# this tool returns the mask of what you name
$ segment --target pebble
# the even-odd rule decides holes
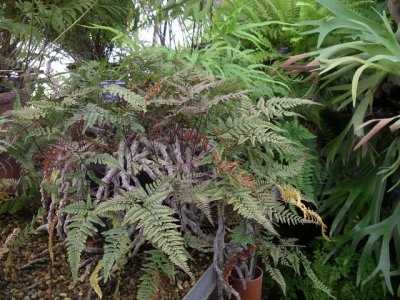
[[[59,296],[64,298],[68,296],[67,293],[60,293]]]
[[[36,300],[38,297],[37,293],[33,293],[31,296],[31,298],[32,300]]]
[[[22,299],[25,300],[31,300],[31,297],[27,296],[26,296]]]

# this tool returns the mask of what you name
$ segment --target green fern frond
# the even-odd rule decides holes
[[[127,228],[123,227],[118,228],[114,228],[104,232],[102,234],[105,238],[105,242],[103,259],[104,277],[104,281],[108,280],[111,272],[114,265],[124,258],[130,249],[130,245],[131,243],[127,229]]]
[[[279,269],[272,267],[269,263],[265,264],[265,269],[274,281],[278,283],[282,290],[285,296],[286,294],[286,283],[282,274]]]
[[[296,161],[286,165],[283,165],[275,162],[272,168],[274,171],[271,175],[275,178],[277,178],[285,180],[288,178],[292,178],[299,175],[302,171],[305,163],[305,158],[301,158]]]
[[[65,107],[70,107],[78,104],[77,99],[89,94],[91,94],[97,90],[99,89],[93,87],[89,87],[87,88],[79,88],[75,90],[71,91],[66,91],[64,92],[65,96],[66,97],[62,100],[61,105]],[[63,92],[60,92],[61,96],[63,96]]]
[[[83,114],[81,118],[85,123],[83,130],[84,132],[88,128],[96,124],[96,125],[100,126],[109,125],[116,125],[121,123],[120,117],[115,113],[114,114],[111,110],[107,110],[100,107],[94,104],[90,103],[83,109]]]
[[[95,215],[92,214],[95,203],[90,201],[84,202],[82,201],[74,203],[62,209],[61,211],[74,215],[68,220],[67,229],[68,227],[68,232],[66,240],[68,259],[71,269],[73,280],[76,281],[77,279],[81,255],[85,247],[87,238],[97,232],[97,228],[93,224],[105,226],[101,219]]]
[[[174,265],[162,251],[158,250],[151,250],[146,252],[148,255],[146,259],[147,261],[142,267],[143,274],[141,278],[141,282],[138,287],[137,298],[139,300],[152,300],[155,296],[159,294],[161,287],[161,278],[166,277],[173,281],[174,277]]]
[[[128,210],[132,205],[137,205],[136,202],[141,200],[147,196],[146,192],[141,188],[137,188],[130,192],[129,197],[126,197],[125,194],[118,195],[99,204],[96,208],[94,212],[97,215],[102,215],[109,212],[115,212]]]
[[[291,268],[295,271],[296,274],[300,275],[300,259],[298,255],[296,255],[296,252],[289,252],[288,255],[281,260],[282,265],[284,265]],[[293,242],[292,244],[294,244]]]
[[[16,110],[14,110],[10,112],[12,116],[18,119],[29,120],[37,120],[41,118],[44,118],[47,114],[45,111],[39,108],[35,107],[23,107],[23,108]]]
[[[184,186],[176,191],[176,199],[182,203],[186,203],[193,204],[203,213],[211,224],[213,224],[213,222],[211,214],[210,203],[218,199],[218,194],[216,190],[212,188],[209,181],[206,181],[193,187],[188,187]]]
[[[147,239],[155,246],[168,255],[169,259],[188,274],[192,276],[187,261],[189,256],[184,247],[184,241],[180,233],[177,229],[180,226],[176,224],[178,220],[173,217],[175,211],[168,206],[164,205],[163,201],[169,196],[172,191],[168,181],[160,181],[146,186],[147,193],[143,188],[139,188],[133,191],[123,193],[98,205],[94,213],[99,214],[107,212],[126,210],[122,225],[126,225],[135,224],[137,228],[143,228],[143,236]]]
[[[318,278],[310,266],[310,263],[306,257],[301,253],[299,253],[301,260],[301,262],[303,266],[308,277],[312,281],[314,288],[315,288],[323,292],[333,299],[337,299],[332,294],[331,290],[320,280]]]
[[[220,121],[219,131],[224,132],[218,137],[225,139],[237,141],[239,145],[246,142],[248,140],[250,140],[254,146],[256,142],[261,143],[268,139],[267,134],[271,135],[270,129],[275,129],[274,125],[268,122],[262,120],[256,116],[242,116],[235,118],[228,117],[225,122]],[[274,139],[271,136],[270,139]]]
[[[231,233],[231,243],[236,243],[241,245],[246,248],[250,243],[250,245],[254,245],[254,240],[252,236],[248,233],[247,234],[246,225],[245,227],[244,223],[233,228],[233,229]]]
[[[61,133],[62,134],[58,128],[42,127],[38,127],[36,128],[31,128],[29,132],[24,136],[25,141],[29,139],[33,139],[41,137],[46,137],[47,140],[50,140],[56,138],[60,138]]]
[[[62,212],[78,215],[84,215],[88,214],[96,207],[96,203],[91,201],[86,201],[88,202],[83,201],[79,201],[71,204],[66,207],[62,208],[61,211]]]
[[[147,103],[145,98],[133,92],[132,92],[128,89],[121,87],[117,85],[106,86],[105,90],[113,95],[118,96],[128,103],[130,107],[136,111],[145,112],[147,107]]]
[[[257,108],[266,116],[269,121],[275,117],[280,118],[284,116],[294,116],[299,115],[291,110],[297,106],[308,105],[318,105],[318,103],[307,99],[293,98],[273,98],[266,101],[265,99],[261,98],[257,104]]]
[[[211,246],[209,243],[198,237],[193,235],[189,234],[186,233],[183,238],[184,238],[185,246],[188,247],[195,249],[202,247],[202,248],[207,247],[207,248]]]
[[[151,250],[144,252],[149,256],[146,256],[146,262],[147,263],[143,264],[143,268],[156,270],[162,273],[163,276],[168,278],[172,281],[174,280],[174,276],[175,270],[174,264],[165,254],[165,253],[160,250]]]
[[[124,170],[123,167],[124,166],[121,166],[118,160],[111,155],[107,153],[98,153],[100,154],[95,154],[94,156],[87,158],[84,160],[85,164],[90,164],[90,163],[94,164],[105,165],[109,167],[114,167],[122,171]]]
[[[141,276],[140,280],[141,282],[138,287],[137,296],[136,294],[137,300],[151,300],[156,298],[157,300],[157,296],[159,292],[161,284],[161,280],[157,272],[156,271],[152,272],[148,271],[144,271],[146,272]]]
[[[258,200],[251,196],[250,191],[245,189],[239,189],[229,193],[227,199],[227,203],[233,206],[234,210],[239,214],[249,220],[254,220],[268,230],[271,234],[278,235],[271,222],[266,217],[260,209],[260,204]]]

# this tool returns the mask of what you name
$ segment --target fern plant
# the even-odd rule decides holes
[[[167,76],[149,75],[146,80],[134,79],[128,83],[129,88],[109,88],[110,92],[118,94],[122,100],[117,104],[103,103],[98,89],[80,86],[75,92],[62,91],[49,99],[32,101],[30,105],[13,112],[14,123],[39,128],[38,133],[15,143],[15,149],[29,149],[31,157],[43,152],[33,163],[32,169],[39,173],[42,206],[47,210],[41,229],[52,229],[60,238],[66,238],[68,254],[74,281],[78,277],[81,253],[92,250],[88,239],[99,240],[104,254],[95,258],[91,266],[101,258],[91,277],[92,286],[100,296],[102,281],[114,280],[129,258],[137,255],[144,244],[163,254],[162,265],[169,264],[193,280],[193,275],[188,264],[190,247],[200,251],[214,251],[214,267],[218,270],[219,290],[227,294],[235,293],[223,279],[224,257],[229,247],[224,242],[225,231],[236,223],[235,219],[252,223],[277,237],[276,222],[300,225],[309,223],[324,226],[309,210],[304,210],[304,216],[297,215],[284,208],[273,196],[277,184],[287,184],[293,171],[296,154],[304,162],[308,159],[298,141],[292,140],[278,122],[300,115],[299,107],[315,104],[309,100],[284,98],[258,99],[233,81],[225,81],[206,74],[200,74],[191,66]],[[155,271],[147,270],[141,291],[157,291],[155,283],[168,276],[160,275],[159,265]],[[21,134],[21,128],[15,125],[10,132],[15,135]],[[285,203],[303,208],[301,201],[291,202]],[[70,78],[70,87],[74,88],[76,78]],[[281,171],[278,177],[273,174],[278,165]],[[162,72],[170,72],[169,65]],[[44,137],[43,132],[54,133]]]
[[[115,197],[99,205],[93,213],[100,215],[103,213],[119,211],[125,211],[122,225],[130,225],[135,224],[138,229],[143,228],[143,236],[151,242],[155,247],[160,248],[163,252],[167,254],[169,259],[175,264],[192,276],[187,263],[188,255],[184,247],[184,242],[182,237],[176,229],[178,227],[177,220],[172,217],[174,211],[162,203],[169,195],[169,188],[167,184],[161,182],[146,186],[146,189],[137,190],[133,190]]]
[[[326,295],[330,298],[336,299],[332,294],[332,292],[315,274],[310,266],[310,262],[299,249],[296,245],[295,247],[296,241],[292,239],[285,240],[281,239],[276,243],[271,243],[271,239],[267,237],[264,237],[261,242],[261,257],[265,265],[266,270],[273,280],[277,282],[286,296],[286,282],[282,273],[278,267],[280,265],[290,268],[294,271],[296,275],[300,275],[303,271],[311,282],[314,288],[323,292],[322,294]]]

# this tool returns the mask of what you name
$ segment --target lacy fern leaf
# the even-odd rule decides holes
[[[130,107],[137,111],[145,112],[146,110],[147,104],[146,99],[139,95],[133,92],[132,92],[128,89],[121,87],[117,85],[107,86],[106,90],[113,95],[117,95],[118,96],[128,103]]]
[[[147,261],[142,267],[143,274],[141,278],[141,282],[138,288],[137,297],[138,300],[150,300],[155,299],[155,296],[158,296],[160,291],[161,278],[166,277],[173,281],[174,277],[174,265],[162,251],[158,250],[151,250],[146,252],[150,256],[147,256]]]
[[[99,217],[93,214],[93,210],[95,207],[95,203],[88,200],[87,202],[79,201],[81,202],[74,203],[62,209],[61,211],[74,215],[69,219],[67,227],[69,229],[66,240],[68,259],[71,269],[73,280],[76,281],[77,279],[81,255],[85,247],[87,238],[97,232],[97,229],[94,225],[106,226]]]
[[[231,234],[231,242],[239,244],[246,248],[247,248],[248,243],[249,244],[253,245],[254,243],[253,237],[248,233],[247,234],[246,226],[243,224],[234,227]]]
[[[284,116],[294,116],[298,114],[290,110],[298,106],[307,105],[314,105],[319,104],[307,99],[295,98],[273,98],[266,101],[264,99],[260,99],[257,104],[257,107],[267,118],[269,120],[276,117],[280,118]]]
[[[265,269],[274,281],[278,283],[282,290],[284,294],[285,296],[286,294],[286,283],[282,274],[279,269],[273,267],[269,264],[265,264]]]
[[[218,194],[211,186],[210,181],[206,181],[193,187],[179,186],[176,195],[176,199],[181,202],[184,203],[194,204],[206,217],[211,224],[213,224],[213,222],[211,214],[210,203],[218,198]]]
[[[234,191],[227,196],[227,203],[233,205],[234,210],[239,214],[249,220],[253,220],[260,224],[265,228],[272,234],[278,235],[271,222],[266,217],[260,209],[260,204],[257,199],[251,196],[250,191],[242,188]]]
[[[175,212],[168,206],[163,204],[163,201],[169,196],[172,191],[170,185],[166,182],[161,181],[152,185],[145,186],[148,193],[142,188],[130,192],[126,192],[100,204],[95,211],[98,214],[115,211],[126,211],[122,225],[128,225],[135,224],[137,228],[143,228],[143,234],[154,246],[166,253],[171,261],[191,276],[193,276],[189,268],[187,261],[189,256],[184,247],[184,240],[177,228],[179,228],[178,221],[173,216]]]
[[[156,271],[146,270],[144,274],[140,277],[141,282],[138,287],[137,295],[137,299],[140,300],[149,300],[158,299],[159,289],[160,291],[161,280],[159,275]]]
[[[307,275],[310,279],[312,281],[313,285],[316,289],[320,290],[325,293],[330,297],[333,299],[337,299],[332,294],[331,290],[320,280],[318,278],[310,266],[310,263],[304,255],[305,254],[299,253],[300,259],[301,257],[301,262],[304,268]]]
[[[92,163],[94,164],[105,165],[110,167],[114,167],[122,171],[123,170],[123,166],[119,163],[117,159],[114,158],[114,157],[107,153],[100,153],[93,156],[86,159],[85,158],[85,163],[88,164]]]
[[[130,249],[130,245],[131,243],[127,229],[127,228],[123,227],[118,228],[114,228],[109,230],[102,233],[105,238],[104,254],[103,258],[104,278],[105,282],[109,277],[111,272],[114,265],[124,258]]]

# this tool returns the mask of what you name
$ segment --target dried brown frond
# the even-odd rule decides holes
[[[303,217],[306,219],[313,220],[321,226],[321,233],[323,238],[329,241],[329,239],[326,233],[327,227],[318,213],[306,207],[302,200],[301,194],[294,187],[287,185],[279,186],[282,201],[290,204],[300,209],[303,213]]]
[[[4,242],[3,246],[0,247],[0,259],[2,259],[5,254],[9,252],[10,248],[14,242],[15,242],[16,238],[20,232],[21,231],[20,228],[15,228],[11,234],[7,237],[5,242]]]

